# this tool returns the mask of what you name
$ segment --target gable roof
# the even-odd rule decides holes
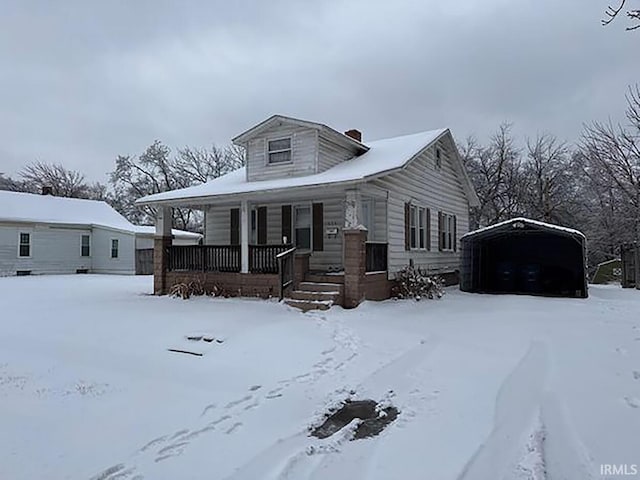
[[[194,200],[209,197],[264,192],[275,192],[288,189],[340,184],[358,183],[383,176],[406,167],[409,163],[443,136],[451,135],[449,129],[439,129],[408,135],[369,142],[369,150],[361,155],[340,163],[322,172],[310,175],[258,181],[247,181],[245,167],[200,185],[172,191],[160,193],[141,198],[136,203],[143,204],[168,202],[179,200]],[[470,203],[473,207],[478,204],[477,196],[465,172],[456,149],[455,161],[459,163],[458,171],[463,173],[461,180]]]
[[[134,231],[134,226],[124,217],[104,201],[100,201],[32,194],[28,193],[5,191],[0,191],[0,222],[5,221],[62,224],[96,225],[121,230]]]
[[[233,138],[232,142],[237,145],[242,145],[255,136],[275,126],[286,124],[317,130],[334,139],[338,144],[353,147],[360,153],[366,152],[369,148],[368,146],[351,137],[332,128],[324,124],[276,114],[254,126]]]

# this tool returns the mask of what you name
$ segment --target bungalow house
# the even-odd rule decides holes
[[[455,282],[459,263],[458,241],[469,230],[469,209],[479,203],[449,130],[441,129],[364,143],[357,129],[341,133],[323,124],[275,115],[233,138],[233,143],[245,148],[247,166],[198,186],[156,194],[139,199],[138,204],[157,206],[155,293],[166,293],[174,283],[200,279],[208,289],[214,286],[244,295],[286,296],[290,304],[306,308],[325,308],[335,302],[352,308],[365,299],[388,299],[396,272],[411,263]],[[188,207],[205,211],[205,229],[203,246],[169,246],[171,208]]]
[[[105,202],[5,191],[0,191],[0,276],[39,274],[94,273],[135,274],[136,270],[137,245],[144,246],[144,241],[148,243],[149,227],[142,227],[133,225]],[[193,244],[199,243],[200,235],[187,232],[173,231],[182,243],[189,241]]]

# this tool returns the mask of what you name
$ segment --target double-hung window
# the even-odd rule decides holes
[[[19,235],[19,251],[18,253],[19,257],[31,257],[31,234],[29,233],[21,232]]]
[[[283,139],[269,140],[268,143],[268,163],[271,164],[287,163],[292,161],[292,157],[291,138],[281,138]]]
[[[88,235],[82,235],[81,240],[81,256],[84,257],[89,257],[90,255],[90,236]]]
[[[441,240],[442,250],[454,250],[455,234],[455,216],[448,214],[442,214],[442,222],[440,236],[441,234]]]
[[[427,249],[427,236],[428,232],[427,225],[427,209],[423,207],[411,206],[410,209],[410,249]]]
[[[114,258],[118,258],[119,252],[119,240],[117,239],[112,239],[111,242],[111,258],[116,259]]]

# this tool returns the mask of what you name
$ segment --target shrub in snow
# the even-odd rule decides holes
[[[408,265],[396,274],[396,283],[392,290],[392,296],[399,299],[413,298],[419,301],[423,298],[433,299],[434,298],[441,298],[444,293],[444,282],[442,278],[436,275],[429,275],[425,270]]]
[[[173,285],[170,291],[170,295],[175,297],[179,297],[183,299],[188,299],[192,296],[200,296],[205,294],[205,290],[202,282],[198,281],[192,281],[190,282],[184,282]]]

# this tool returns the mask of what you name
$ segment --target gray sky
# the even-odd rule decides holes
[[[156,138],[173,147],[219,145],[275,112],[321,122],[340,130],[356,127],[364,132],[364,141],[446,126],[460,139],[472,133],[483,139],[503,121],[511,121],[520,135],[549,131],[573,143],[586,120],[623,120],[626,86],[640,82],[640,33],[624,33],[625,18],[606,28],[599,26],[606,0],[397,0],[391,1],[362,0],[176,1],[3,0],[0,9],[0,171],[14,174],[33,159],[58,163],[85,172],[91,180],[105,180],[117,154],[139,154]]]

